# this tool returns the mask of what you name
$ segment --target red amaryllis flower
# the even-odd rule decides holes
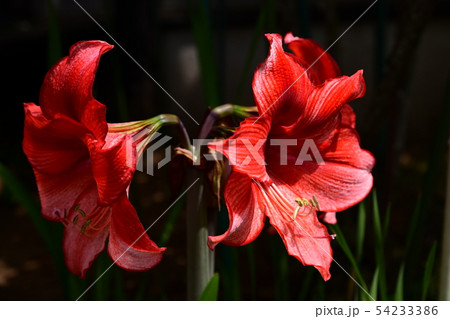
[[[256,70],[253,82],[253,90],[260,117],[245,119],[230,139],[208,145],[211,149],[221,152],[228,158],[233,170],[226,184],[224,195],[229,212],[230,228],[222,235],[208,238],[211,250],[219,243],[236,246],[251,243],[262,230],[266,216],[282,238],[289,254],[294,256],[305,265],[314,265],[326,281],[330,278],[329,268],[332,261],[331,238],[326,228],[317,218],[317,210],[331,213],[343,210],[361,201],[368,193],[372,186],[371,168],[375,165],[373,155],[359,147],[359,138],[354,128],[354,113],[346,103],[365,94],[365,84],[360,70],[351,77],[339,76],[339,70],[333,58],[313,41],[287,36],[287,42],[296,55],[283,52],[281,35],[267,34],[270,45],[269,57]]]
[[[25,103],[25,120],[23,148],[34,170],[40,196],[43,216],[49,220],[61,222],[65,225],[63,244],[66,263],[71,272],[83,277],[95,258],[105,247],[106,240],[109,235],[108,252],[110,256],[120,267],[134,271],[148,270],[160,262],[164,248],[159,248],[148,237],[136,213],[127,196],[127,191],[135,169],[136,159],[136,144],[133,140],[132,134],[112,125],[110,132],[105,117],[106,107],[92,97],[92,87],[101,55],[113,47],[105,42],[99,41],[76,42],[71,48],[69,56],[56,63],[47,74],[40,92],[40,106],[30,103]]]

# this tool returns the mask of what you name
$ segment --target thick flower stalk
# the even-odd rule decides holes
[[[106,107],[92,97],[92,88],[101,55],[113,47],[103,41],[88,41],[77,43],[71,47],[69,56],[64,58],[55,64],[46,75],[40,93],[40,106],[30,103],[25,103],[25,122],[23,148],[33,168],[36,177],[44,218],[65,224],[63,246],[66,264],[71,272],[83,277],[95,258],[105,247],[108,236],[108,254],[120,267],[134,271],[142,271],[150,269],[160,262],[165,248],[160,248],[147,236],[134,208],[128,200],[127,191],[134,173],[137,159],[137,152],[142,152],[143,144],[154,132],[160,119],[120,124],[107,124],[105,117]],[[144,132],[137,139],[136,134]]]
[[[365,85],[361,70],[350,77],[341,76],[338,66],[331,56],[313,41],[294,37],[289,33],[284,40],[295,55],[283,51],[281,35],[270,34],[266,35],[270,43],[269,57],[256,70],[253,82],[253,91],[259,117],[245,119],[229,139],[209,144],[210,148],[225,155],[232,166],[232,172],[225,187],[224,196],[229,211],[230,227],[223,235],[208,237],[211,250],[219,243],[235,246],[244,245],[253,241],[262,231],[266,216],[282,238],[289,254],[295,257],[304,264],[315,266],[326,281],[330,278],[329,270],[332,260],[331,237],[326,228],[319,220],[317,212],[328,212],[323,217],[325,221],[336,222],[333,213],[344,210],[362,200],[372,188],[372,176],[370,172],[374,164],[374,156],[359,147],[359,137],[355,129],[355,117],[352,109],[347,103],[364,95]]]

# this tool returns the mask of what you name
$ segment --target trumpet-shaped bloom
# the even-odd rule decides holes
[[[317,268],[326,281],[330,278],[329,268],[332,261],[331,238],[326,228],[318,219],[317,211],[328,212],[323,217],[327,220],[333,222],[334,213],[345,209],[361,201],[372,188],[372,176],[370,172],[374,164],[374,158],[370,153],[360,148],[358,135],[354,128],[354,113],[347,103],[365,94],[365,84],[361,70],[349,77],[340,75],[340,71],[332,57],[313,41],[294,37],[289,33],[285,40],[295,55],[283,51],[281,35],[267,34],[270,47],[268,58],[256,69],[253,81],[253,92],[260,117],[245,119],[229,139],[209,144],[210,148],[225,155],[232,166],[232,172],[225,187],[224,196],[228,208],[230,221],[229,229],[222,235],[208,237],[211,250],[220,242],[228,245],[237,246],[249,243],[259,235],[267,217],[283,240],[288,252],[305,265],[311,265]]]
[[[25,120],[23,148],[34,170],[42,207],[42,215],[49,220],[61,222],[65,225],[63,246],[66,263],[71,272],[83,277],[95,258],[105,247],[108,236],[108,254],[120,267],[134,271],[143,271],[151,268],[160,262],[165,248],[160,248],[150,240],[138,218],[135,209],[128,200],[127,191],[134,173],[136,161],[136,143],[131,132],[122,131],[115,126],[108,127],[105,117],[106,107],[92,97],[92,88],[101,55],[113,47],[107,43],[100,41],[86,41],[77,43],[71,47],[69,56],[62,59],[54,65],[46,75],[40,93],[40,106],[30,103],[25,103]]]

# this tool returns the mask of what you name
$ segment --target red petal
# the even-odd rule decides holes
[[[258,180],[269,182],[270,180],[266,172],[264,159],[265,143],[267,137],[270,129],[270,118],[264,117],[255,122],[255,118],[248,118],[243,121],[237,129],[233,136],[228,139],[218,142],[208,144],[209,148],[224,154],[229,159],[234,171],[240,172]]]
[[[359,137],[355,129],[343,127],[336,131],[332,144],[324,149],[319,149],[325,162],[330,163],[344,164],[347,165],[370,172],[375,163],[375,159],[371,153],[360,148],[359,141]]]
[[[106,144],[102,147],[95,141],[90,141],[87,143],[90,150],[91,158],[92,172],[97,184],[100,205],[111,205],[124,192],[131,182],[136,166],[136,150],[133,145],[133,141],[131,135],[121,134],[108,134],[106,138]]]
[[[84,278],[87,270],[89,269],[97,255],[104,250],[106,238],[109,234],[109,225],[108,220],[97,232],[90,229],[85,233],[86,227],[85,225],[88,219],[96,217],[95,212],[101,210],[97,205],[97,193],[95,183],[92,183],[90,187],[84,190],[83,194],[77,198],[71,197],[76,203],[88,216],[84,217],[73,210],[73,205],[66,219],[66,227],[63,239],[63,245],[65,260],[67,266],[71,272]],[[110,208],[105,208],[109,210]]]
[[[324,82],[328,79],[334,78],[340,76],[340,71],[338,65],[329,53],[324,51],[322,47],[312,40],[295,37],[289,32],[285,37],[284,41],[294,53],[296,57],[302,61],[315,72],[319,80],[316,84],[320,84]]]
[[[313,161],[304,162],[302,165],[278,165],[275,160],[268,163],[268,169],[269,175],[276,184],[284,191],[292,190],[298,197],[310,199],[314,195],[319,202],[320,210],[331,212],[341,211],[350,207],[364,199],[370,191],[372,187],[373,180],[370,170],[374,163],[374,157],[368,152],[360,149],[358,144],[354,141],[346,140],[346,133],[342,133],[338,141],[333,144],[327,152],[321,154],[325,162],[320,165]]]
[[[332,261],[332,252],[330,244],[330,237],[325,226],[318,221],[315,210],[308,210],[304,213],[299,213],[295,221],[292,219],[292,215],[279,211],[274,204],[269,203],[269,206],[266,212],[271,224],[276,228],[284,243],[289,254],[295,257],[304,265],[313,265],[320,273],[324,280],[328,280],[330,276],[329,268]],[[283,195],[294,203],[297,195],[287,189],[283,189]]]
[[[323,85],[317,87],[312,91],[308,98],[306,105],[302,114],[298,111],[290,116],[295,114],[300,115],[294,124],[278,130],[273,133],[279,134],[283,134],[287,137],[306,138],[311,138],[323,133],[337,125],[339,119],[338,115],[345,104],[364,95],[365,91],[365,83],[362,74],[362,69],[349,78],[345,76],[326,81]]]
[[[341,125],[344,126],[355,129],[356,124],[356,117],[351,106],[347,104],[346,104],[342,107],[341,112]]]
[[[34,169],[42,207],[42,213],[45,218],[55,221],[62,221],[67,213],[77,204],[84,200],[82,194],[88,194],[86,199],[90,202],[94,200],[90,198],[95,195],[95,201],[97,200],[97,191],[95,188],[95,182],[92,176],[91,170],[88,161],[81,163],[64,173],[54,175],[44,174]],[[86,189],[90,189],[94,187],[93,194],[86,193]]]
[[[235,246],[239,246],[247,244],[253,241],[260,233],[263,228],[265,219],[263,202],[262,198],[257,198],[258,191],[255,185],[248,176],[234,171],[230,176],[227,182],[224,194],[229,214],[230,224],[229,229],[223,234],[219,236],[210,236],[208,239],[208,246],[212,249],[221,242],[227,245]]]
[[[270,43],[270,50],[268,58],[258,68],[255,73],[253,81],[253,90],[255,99],[258,109],[259,115],[275,116],[273,123],[281,125],[288,125],[295,121],[301,113],[301,107],[305,105],[310,92],[313,88],[312,84],[306,71],[306,67],[301,65],[297,59],[283,51],[281,35],[275,34],[267,34],[266,36]]]
[[[144,271],[154,267],[161,261],[165,248],[159,248],[154,242],[150,240],[138,218],[134,208],[124,194],[114,205],[111,222],[111,232],[108,247],[108,253],[117,265],[127,270],[134,271]]]
[[[323,121],[327,120],[332,114],[341,109],[344,104],[357,98],[362,97],[365,93],[365,84],[363,76],[363,71],[360,70],[350,77],[343,76],[342,77],[326,81],[323,85],[316,87],[308,98],[305,111],[304,119],[309,119],[310,122]]]
[[[337,222],[336,213],[331,213],[325,212],[319,215],[319,219],[323,222],[327,223],[328,224],[337,224]]]
[[[62,59],[54,65],[46,75],[40,94],[40,103],[43,112],[46,118],[51,119],[57,114],[60,113],[84,124],[88,129],[92,131],[97,138],[101,140],[105,137],[107,130],[107,126],[105,118],[105,106],[92,98],[92,89],[95,76],[101,55],[114,47],[103,41],[83,41],[75,44],[71,47],[69,56]]]
[[[89,155],[85,146],[81,140],[88,132],[84,127],[64,116],[58,116],[54,120],[50,121],[45,118],[42,113],[40,107],[34,104],[28,103],[24,105],[25,107],[25,118],[23,148],[33,168],[43,173],[50,174],[57,174],[72,169],[79,161],[87,160]]]

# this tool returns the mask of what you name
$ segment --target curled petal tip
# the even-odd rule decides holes
[[[356,85],[358,89],[356,90],[360,93],[354,98],[358,98],[361,97],[365,95],[366,89],[365,81],[363,75],[363,71],[364,70],[360,69],[351,77],[355,79],[355,85]]]
[[[292,32],[289,32],[285,35],[284,39],[284,43],[288,44],[296,40],[297,40],[301,39],[297,37],[295,36],[294,36]]]
[[[211,251],[214,251],[215,247],[219,242],[215,242],[213,239],[213,236],[208,236],[207,243],[208,246]]]
[[[114,48],[114,46],[104,41],[98,40],[93,40],[89,41],[80,41],[72,45],[69,52],[70,56],[71,55],[75,54],[78,50],[98,47],[100,50],[100,54],[102,54]]]
[[[282,40],[282,38],[280,34],[274,33],[268,33],[266,34],[265,35],[265,36],[269,41],[271,44],[274,40],[277,44],[278,42],[281,46]]]

